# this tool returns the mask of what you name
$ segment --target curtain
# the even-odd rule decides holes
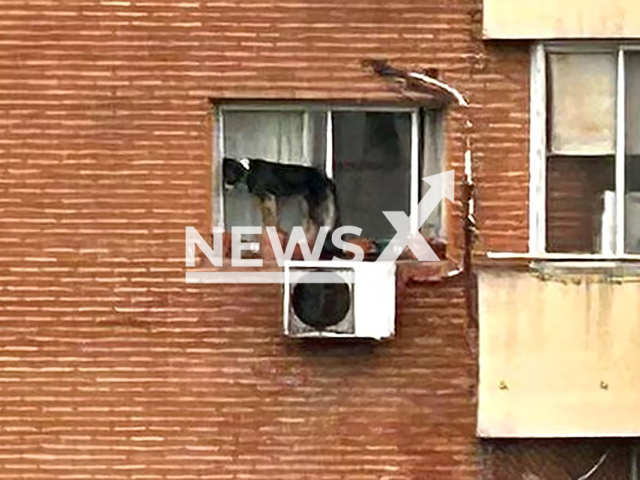
[[[304,126],[305,120],[303,112],[297,111],[226,111],[223,118],[224,140],[224,156],[240,159],[245,157],[262,159],[280,163],[310,165],[312,161],[304,155],[309,149],[304,146]],[[258,201],[247,191],[246,186],[242,185],[231,190],[225,191],[224,197],[225,217],[225,224],[227,228],[234,226],[262,226],[262,220]],[[282,201],[280,205],[281,213],[281,226],[288,231],[294,224],[301,225],[301,215],[299,202]]]

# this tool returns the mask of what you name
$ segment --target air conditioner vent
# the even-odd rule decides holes
[[[352,337],[383,338],[393,335],[395,319],[395,265],[391,263],[326,262],[289,262],[285,268],[284,311],[284,329],[286,334],[293,337]],[[322,279],[317,280],[319,273]],[[315,282],[307,281],[316,278]]]

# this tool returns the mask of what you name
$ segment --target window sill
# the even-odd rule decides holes
[[[255,271],[279,271],[284,269],[280,267],[275,260],[262,260],[262,266],[242,267],[231,267],[231,259],[225,258],[223,266],[219,267],[210,264],[209,266],[187,267],[186,270],[192,272],[225,271],[236,271],[240,270]],[[433,266],[439,266],[452,264],[449,260],[444,260],[429,262],[423,262],[413,259],[402,259],[395,262],[398,268]],[[329,264],[333,261],[329,260],[319,260],[321,261],[325,261]],[[292,259],[292,261],[300,262],[305,260],[300,260]],[[249,260],[261,260],[258,258],[253,258]]]
[[[266,267],[270,265],[277,269],[277,263],[268,237],[264,234],[254,240],[260,245],[256,250],[248,252],[247,260],[262,260],[262,265]],[[364,252],[364,261],[369,262],[376,261],[384,249],[376,247],[376,241],[372,239],[362,237],[349,239],[348,243],[358,245]],[[425,239],[433,249],[438,258],[443,259],[447,259],[447,242],[441,239],[428,237],[424,237]],[[223,260],[224,265],[230,265],[231,261],[231,234],[225,231],[222,242]],[[193,269],[205,269],[203,271],[209,271],[206,269],[216,269],[203,254],[201,250],[196,251],[196,267],[190,267]],[[396,263],[423,263],[416,260],[411,250],[407,248],[399,257]],[[301,251],[299,246],[296,246],[291,260],[298,261],[304,261]],[[281,247],[284,252],[288,245],[288,238],[281,236]],[[212,244],[210,236],[206,243]],[[321,261],[325,261],[325,258],[321,255]],[[333,253],[328,253],[328,256],[333,256]],[[348,257],[343,260],[349,260]]]
[[[454,263],[448,260],[444,260],[431,262],[422,262],[410,259],[395,261],[397,268],[397,276],[398,280],[401,284],[420,283],[429,283],[440,282],[444,280],[455,276],[461,273],[461,269]],[[283,272],[284,268],[279,266],[276,261],[268,260],[263,260],[263,265],[260,267],[232,267],[228,261],[222,267],[216,267],[212,265],[207,267],[193,267],[185,269],[187,273],[208,272],[224,273],[255,272]],[[328,259],[327,263],[329,266],[332,262]]]
[[[498,252],[487,252],[485,256],[477,257],[474,261],[475,266],[481,268],[506,268],[510,267],[532,269],[539,269],[539,265],[555,265],[570,270],[580,271],[593,270],[608,270],[620,267],[621,265],[640,266],[640,255],[636,254],[614,255],[558,253],[540,253],[536,254],[528,253]]]
[[[523,253],[501,252],[487,252],[486,258],[499,260],[502,259],[518,259],[541,260],[576,261],[640,261],[640,254],[607,255],[599,254],[565,253]]]

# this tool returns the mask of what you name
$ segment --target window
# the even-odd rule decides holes
[[[531,226],[530,246],[532,253],[558,253],[616,255],[640,254],[640,47],[605,43],[550,43],[535,45],[532,57],[531,114]]]
[[[318,168],[335,181],[341,225],[352,225],[362,228],[362,236],[379,241],[390,240],[395,234],[395,230],[385,217],[382,211],[403,211],[409,215],[429,187],[421,178],[441,172],[442,142],[441,114],[437,111],[413,108],[363,107],[276,104],[224,104],[217,109],[217,157],[256,158],[285,163],[295,163]],[[225,191],[220,180],[215,211],[217,223],[229,228],[233,226],[261,226],[261,217],[257,201],[242,187]],[[303,224],[301,199],[283,199],[279,205],[279,222],[284,231]],[[441,212],[434,212],[424,226],[412,225],[412,229],[429,237],[441,237]]]

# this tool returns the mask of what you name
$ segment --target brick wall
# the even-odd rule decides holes
[[[403,293],[397,340],[381,345],[357,344],[298,343],[280,336],[278,286],[252,287],[249,297],[245,288],[186,288],[179,277],[163,276],[130,282],[114,280],[101,294],[99,284],[82,290],[82,275],[62,283],[78,293],[61,293],[58,305],[44,299],[50,286],[43,274],[29,285],[42,289],[40,294],[17,290],[13,296],[31,296],[30,302],[4,299],[1,336],[0,451],[0,478],[209,479],[360,479],[477,478],[476,444],[474,438],[473,361],[465,342],[460,281],[437,287],[411,288]]]
[[[474,158],[478,184],[479,250],[526,250],[527,233],[527,166],[528,44],[483,44],[480,40],[481,6],[478,0],[298,2],[284,0],[228,2],[4,0],[0,2],[0,448],[0,479],[388,479],[471,479],[479,476],[480,456],[475,438],[474,361],[464,336],[465,312],[461,280],[413,286],[399,295],[399,338],[383,345],[300,344],[281,338],[279,292],[276,287],[188,286],[184,285],[184,226],[208,231],[211,206],[211,99],[251,98],[341,100],[401,100],[400,96],[358,66],[362,57],[388,57],[400,66],[438,67],[442,79],[464,91],[472,103]],[[454,111],[448,124],[448,162],[462,178],[462,113]],[[452,234],[458,233],[459,221],[454,217]]]

